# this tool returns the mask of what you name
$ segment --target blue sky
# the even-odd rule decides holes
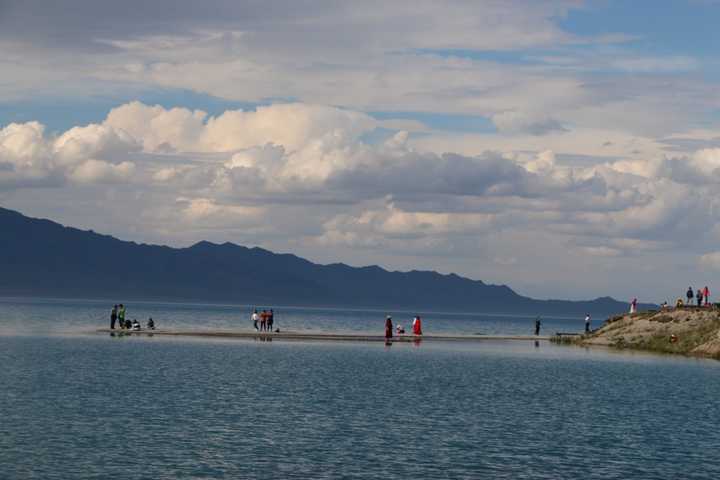
[[[127,1],[122,6],[87,0],[71,0],[62,3],[2,2],[0,14],[0,205],[138,241],[184,245],[206,238],[293,252],[319,262],[379,264],[392,269],[432,269],[510,285],[524,293],[541,297],[646,296],[651,302],[674,296],[675,283],[709,283],[720,271],[718,190],[720,185],[720,74],[716,26],[720,21],[720,3],[712,1],[632,1],[518,0],[380,2],[255,2],[214,0],[200,10],[192,0]]]

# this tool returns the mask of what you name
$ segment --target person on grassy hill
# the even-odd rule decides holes
[[[585,319],[585,333],[590,333],[590,326],[591,318],[589,314],[586,314]]]
[[[694,292],[692,287],[690,286],[687,291],[686,294],[687,301],[686,305],[689,306],[693,305],[692,304],[692,301],[694,297]]]
[[[637,312],[637,298],[633,298],[633,299],[630,304],[630,314],[638,313]]]
[[[703,288],[703,292],[704,302],[705,306],[709,306],[709,298],[710,292],[708,286],[706,286]]]
[[[698,289],[696,293],[696,297],[697,305],[698,307],[702,306],[703,298],[703,294],[702,290]]]

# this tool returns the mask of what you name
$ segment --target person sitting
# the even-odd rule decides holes
[[[399,324],[396,326],[396,330],[397,334],[405,334],[405,330],[403,326]]]
[[[137,331],[139,331],[141,328],[139,322],[135,319],[133,319],[132,324],[132,330]]]
[[[147,323],[147,329],[150,330],[154,330],[155,328],[155,324],[152,318],[153,317],[150,317]]]
[[[682,299],[680,298],[678,298],[676,302],[676,308],[682,308],[684,305],[684,303]]]

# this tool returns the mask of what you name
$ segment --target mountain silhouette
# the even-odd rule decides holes
[[[11,210],[0,208],[0,296],[49,296],[53,297],[126,299],[225,302],[265,305],[302,305],[488,312],[492,313],[559,314],[606,314],[624,311],[627,305],[608,297],[587,301],[539,300],[521,296],[505,285],[490,285],[453,274],[445,275],[430,271],[391,272],[377,266],[356,268],[340,263],[321,266],[291,254],[279,254],[260,248],[249,248],[229,243],[218,244],[202,241],[187,248],[175,248],[124,241],[110,236],[63,226],[49,220],[30,218]]]

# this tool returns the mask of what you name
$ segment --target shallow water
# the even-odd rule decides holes
[[[254,308],[275,310],[275,327],[285,331],[304,332],[322,332],[383,333],[386,315],[392,315],[395,325],[402,324],[409,333],[413,316],[420,315],[423,319],[423,329],[426,334],[533,334],[535,316],[468,313],[424,312],[265,306],[189,304],[146,302],[132,302],[127,305],[126,319],[135,318],[144,325],[149,317],[153,318],[158,328],[177,329],[228,329],[247,332],[254,331],[250,317]],[[112,305],[109,301],[87,300],[68,300],[0,298],[0,334],[75,333],[110,327],[109,315]],[[542,333],[567,332],[578,332],[584,328],[584,317],[570,318],[542,315]],[[602,320],[598,317],[594,324],[599,325]]]
[[[24,325],[41,325],[35,332],[6,328],[12,335],[0,335],[0,413],[0,478],[457,478],[717,478],[720,474],[720,406],[720,362],[557,346],[541,342],[512,342],[395,344],[386,348],[383,344],[120,337],[75,334],[62,329],[50,335],[43,321],[57,322],[56,315],[43,320],[47,305],[13,307],[14,323],[19,311],[34,310]],[[81,317],[85,304],[66,302],[62,318]],[[0,325],[11,317],[5,304],[0,303]]]

